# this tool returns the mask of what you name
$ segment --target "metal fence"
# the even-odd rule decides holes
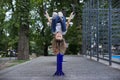
[[[82,15],[83,20],[82,27],[83,34],[82,35],[83,38],[82,43],[83,43],[82,47],[82,51],[85,55],[89,55],[91,57],[89,58],[96,57],[98,62],[100,58],[101,59],[108,60],[109,61],[109,65],[111,65],[113,61],[114,62],[120,64],[120,4],[120,0],[86,0],[84,4],[83,13],[83,17]]]

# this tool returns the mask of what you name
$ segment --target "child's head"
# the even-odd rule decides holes
[[[63,40],[63,36],[61,32],[57,32],[55,35],[55,39],[58,40]]]

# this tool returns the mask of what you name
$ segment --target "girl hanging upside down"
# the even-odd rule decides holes
[[[58,12],[57,14],[57,12],[53,12],[52,19],[50,19],[49,15],[46,10],[46,15],[45,15],[47,18],[51,26],[51,30],[54,35],[54,37],[52,41],[52,46],[54,54],[58,54],[59,52],[64,54],[66,50],[66,46],[65,39],[64,40],[63,35],[65,35],[69,26],[70,22],[74,15],[73,12],[71,13],[69,18],[66,24],[66,18],[64,17],[62,12]]]

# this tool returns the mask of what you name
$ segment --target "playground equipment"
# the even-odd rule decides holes
[[[63,54],[59,53],[58,55],[57,53],[57,62],[56,73],[55,71],[54,76],[64,76],[64,72],[62,70],[62,66],[63,58]]]
[[[114,60],[115,63],[114,58],[112,58],[112,55],[120,55],[120,25],[120,8],[119,3],[120,5],[120,0],[88,0],[84,2],[83,15],[83,29],[83,37],[82,44],[83,42],[82,49],[83,53],[90,56],[90,58],[95,57],[97,58],[97,61],[99,61],[99,59],[107,59],[108,62],[109,60],[109,65],[111,65]],[[119,63],[120,65],[120,61],[116,62]]]
[[[58,42],[59,48],[59,53],[57,55],[57,62],[56,73],[55,71],[54,76],[63,76],[64,74],[64,72],[62,70],[62,65],[64,53],[63,55],[60,51],[60,41]]]
[[[57,62],[56,73],[55,71],[54,76],[61,76],[65,75],[63,71],[62,70],[62,66],[63,58],[64,54],[62,53],[61,53],[60,49],[60,45],[61,41],[60,40],[57,42],[59,47],[58,50],[57,58]],[[70,22],[71,18],[72,20],[75,15],[75,7],[72,3],[71,5],[73,11],[70,15],[70,17],[66,17],[66,19],[68,19],[68,22],[67,23],[69,23],[71,25],[74,23]],[[52,18],[55,19],[53,17],[49,17],[49,15],[50,14],[46,13],[47,14],[48,20],[51,24],[51,20]],[[44,11],[46,12],[46,3],[44,6]],[[56,24],[55,25],[55,28],[57,23],[56,22],[58,21],[55,21],[55,23],[52,21],[52,24]],[[66,25],[66,24],[65,20],[66,21],[66,20],[62,19],[65,21],[62,22],[63,24],[65,22],[65,24]],[[57,18],[61,19],[60,18],[59,16],[57,17],[55,18]],[[67,29],[68,26],[65,26],[66,27]],[[59,14],[59,13],[58,12],[58,14]],[[60,21],[61,21],[61,20],[60,19]],[[60,22],[59,21],[59,23],[60,23]],[[62,24],[61,25],[62,27]],[[54,27],[53,26],[53,28],[54,28]],[[62,45],[63,45],[63,44],[62,43]]]

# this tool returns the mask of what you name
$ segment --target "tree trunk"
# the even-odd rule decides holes
[[[29,18],[29,13],[30,5],[29,7],[30,1],[28,0],[17,0],[17,7],[18,17],[20,21],[20,29],[19,34],[18,49],[18,59],[26,60],[29,59],[29,20],[28,22]]]
[[[18,59],[20,59],[24,60],[29,59],[29,38],[27,34],[25,33],[29,31],[29,30],[29,26],[25,26],[21,27],[20,28],[19,37],[18,50]],[[28,28],[28,29],[24,30],[24,27],[26,27]]]

